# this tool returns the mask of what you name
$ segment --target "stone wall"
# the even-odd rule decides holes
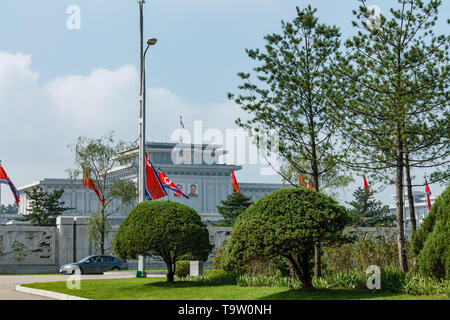
[[[58,257],[58,239],[57,232],[55,227],[14,226],[13,226],[0,226],[0,274],[15,274],[20,269],[21,273],[35,273],[57,271]]]
[[[99,253],[97,248],[91,244],[88,238],[88,218],[84,216],[59,216],[57,220],[57,227],[19,226],[0,226],[0,274],[34,274],[57,273],[61,265],[77,261],[87,256]],[[219,247],[230,236],[231,228],[219,227],[208,227],[210,234],[210,242]],[[112,244],[114,236],[118,229],[118,225],[112,228],[105,238],[105,254],[113,255]],[[147,257],[147,269],[165,269],[164,263]],[[129,260],[129,268],[134,271],[137,267],[137,260]],[[205,264],[206,268],[212,260],[211,255]]]

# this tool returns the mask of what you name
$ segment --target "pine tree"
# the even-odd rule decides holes
[[[65,202],[60,200],[60,199],[64,192],[64,189],[57,189],[50,193],[43,190],[41,186],[36,186],[29,191],[25,191],[29,204],[29,208],[26,209],[28,213],[21,218],[16,219],[19,221],[29,221],[32,225],[43,226],[52,226],[56,225],[56,217],[63,214],[63,213],[74,208],[64,207]]]
[[[359,187],[354,191],[353,195],[355,200],[346,203],[352,207],[349,211],[351,218],[351,225],[358,227],[373,227],[377,225],[389,225],[395,222],[396,216],[390,215],[389,206],[384,204],[380,201],[375,201],[374,197],[375,191],[370,189],[367,197],[366,193],[363,188]],[[366,196],[368,201],[366,203]]]
[[[250,136],[255,137],[259,148],[265,152],[270,151],[274,153],[296,172],[311,178],[316,192],[321,191],[320,178],[337,167],[343,149],[339,147],[330,113],[327,92],[332,91],[336,73],[329,67],[335,59],[340,46],[340,32],[338,27],[321,24],[315,15],[317,10],[309,6],[302,10],[297,7],[297,15],[292,22],[282,22],[282,34],[271,34],[264,37],[267,42],[264,50],[247,50],[248,57],[260,64],[254,68],[256,79],[251,78],[250,73],[238,73],[243,82],[238,88],[243,92],[239,95],[229,94],[229,98],[233,100],[253,117],[246,121],[237,118],[236,123],[250,132]],[[318,241],[315,252],[315,276],[320,277],[321,249]],[[291,185],[296,186],[296,182],[269,163]],[[272,142],[277,143],[278,149],[273,148]]]
[[[232,227],[237,217],[250,206],[253,204],[250,199],[250,198],[240,193],[233,191],[233,193],[227,196],[226,200],[221,201],[222,206],[217,206],[218,211],[225,219],[213,225],[217,226],[223,226]]]
[[[448,119],[449,81],[448,49],[450,37],[444,35],[435,36],[433,31],[438,15],[438,11],[441,1],[431,0],[426,4],[419,0],[398,0],[399,7],[390,9],[390,19],[382,15],[374,24],[372,13],[366,6],[364,0],[358,11],[354,11],[357,20],[352,23],[359,32],[346,42],[347,52],[338,59],[337,70],[343,80],[335,82],[336,88],[328,93],[331,100],[335,102],[336,123],[342,129],[344,141],[348,142],[353,155],[347,164],[353,168],[372,173],[372,180],[381,179],[394,182],[396,186],[396,196],[399,262],[402,270],[406,272],[408,267],[405,245],[404,220],[404,177],[405,167],[434,166],[438,160],[448,158],[448,146],[441,150],[439,145],[447,139]],[[433,153],[440,150],[440,154]],[[406,166],[407,156],[409,161]]]

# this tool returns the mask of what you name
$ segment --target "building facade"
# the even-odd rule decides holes
[[[155,168],[160,168],[189,198],[180,197],[169,191],[167,196],[156,201],[176,201],[191,207],[197,211],[204,222],[209,225],[213,222],[220,221],[222,217],[218,212],[217,208],[226,197],[233,192],[231,177],[231,172],[241,170],[242,166],[230,165],[220,163],[220,156],[226,153],[219,145],[206,145],[163,143],[150,142],[146,144],[146,150],[149,154],[150,160]],[[65,190],[61,200],[65,202],[65,206],[73,208],[64,214],[68,216],[89,216],[99,208],[98,198],[94,192],[82,185],[82,180],[72,181],[65,179],[58,179],[44,178],[44,179],[19,187],[20,199],[19,214],[26,215],[29,202],[24,193],[36,186],[40,186],[47,192],[62,188]],[[263,196],[283,187],[283,184],[249,183],[240,182],[239,186],[242,193],[255,201]],[[110,179],[127,179],[137,182],[138,163],[137,150],[133,150],[131,154],[131,160],[128,164],[115,167],[110,173]],[[120,201],[112,202],[110,210],[115,211],[110,218],[113,225],[119,225],[131,210],[133,205],[122,207]]]
[[[417,225],[418,228],[427,215],[428,215],[429,211],[428,203],[426,193],[423,191],[413,191],[414,207],[415,216]],[[407,192],[404,195],[404,213],[405,227],[407,228],[411,228],[410,210]],[[390,205],[390,214],[396,216],[396,205]],[[433,205],[437,197],[433,195],[429,197],[432,205]],[[395,194],[393,197],[395,198]]]

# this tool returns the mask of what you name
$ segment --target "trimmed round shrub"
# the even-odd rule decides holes
[[[167,201],[146,201],[135,206],[120,226],[113,240],[113,250],[121,259],[135,259],[140,255],[151,256],[161,258],[166,264],[168,272],[167,277],[167,281],[173,281],[175,263],[187,254],[200,258],[204,261],[207,259],[212,247],[209,241],[209,233],[207,228],[195,210],[185,205],[179,203]]]
[[[263,197],[247,209],[237,218],[222,259],[225,270],[245,270],[245,266],[253,261],[272,261],[280,257],[288,262],[294,277],[300,279],[305,287],[312,287],[311,269],[315,243],[319,241],[324,244],[330,244],[345,239],[342,231],[348,222],[349,217],[345,208],[341,206],[333,199],[321,193],[305,188],[290,188],[275,191]]]
[[[190,273],[190,261],[182,260],[176,262],[175,275],[180,278],[184,278],[188,276]]]

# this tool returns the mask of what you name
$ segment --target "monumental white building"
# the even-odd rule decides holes
[[[146,144],[146,150],[150,156],[150,160],[156,169],[160,167],[171,180],[182,189],[182,191],[190,198],[178,197],[171,191],[168,196],[156,201],[175,201],[190,206],[198,212],[204,222],[208,224],[222,219],[216,207],[232,192],[231,171],[242,170],[241,166],[221,164],[219,160],[221,155],[225,155],[226,151],[222,150],[220,145],[206,145],[184,144],[180,150],[180,144],[152,142]],[[46,191],[51,191],[61,188],[65,191],[62,198],[66,206],[75,209],[65,212],[66,216],[89,216],[99,208],[99,202],[95,193],[82,185],[82,179],[75,182],[62,178],[57,179],[51,178],[46,178],[19,187],[20,199],[19,214],[27,214],[28,201],[25,192],[39,185]],[[275,190],[282,188],[283,184],[249,183],[238,182],[241,193],[250,197],[253,202]],[[111,178],[130,179],[137,182],[138,159],[136,150],[132,161],[127,165],[115,167],[111,173]],[[112,225],[119,225],[132,209],[131,205],[114,213],[111,217]],[[121,205],[117,202],[111,206],[117,208]]]
[[[425,191],[413,191],[414,205],[414,210],[417,223],[417,228],[421,224],[424,218],[428,215],[429,211],[427,197]],[[407,193],[405,191],[404,198],[404,213],[405,225],[407,228],[411,227],[410,216],[410,211],[408,197]],[[390,208],[390,214],[396,216],[396,204],[391,204],[389,210]],[[430,199],[431,204],[433,205],[437,197],[431,194]],[[395,198],[395,195],[392,196]]]

